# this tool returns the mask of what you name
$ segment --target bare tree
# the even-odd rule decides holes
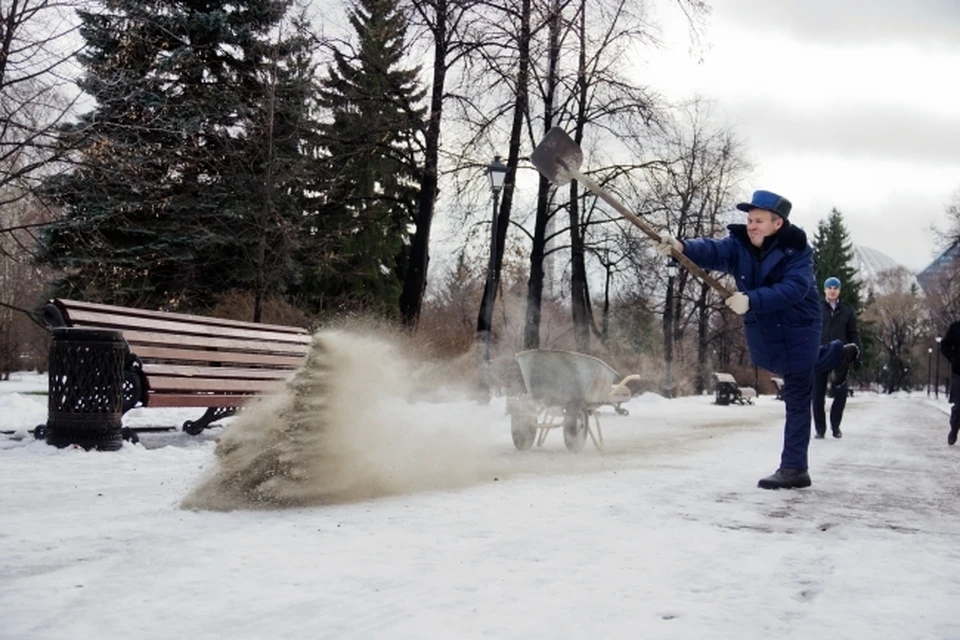
[[[502,148],[500,141],[507,137],[508,172],[497,217],[495,270],[500,263],[508,229],[517,229],[531,241],[524,347],[539,346],[540,307],[545,287],[551,283],[549,257],[571,251],[571,279],[579,344],[585,345],[593,324],[585,261],[599,246],[590,246],[588,229],[597,225],[610,227],[620,218],[596,206],[596,199],[573,185],[560,196],[546,179],[539,177],[533,217],[513,214],[515,178],[524,148],[531,149],[554,124],[566,128],[589,153],[592,177],[603,186],[625,189],[628,175],[640,169],[626,158],[641,154],[646,128],[655,109],[648,91],[634,81],[629,51],[652,39],[642,3],[624,0],[604,0],[596,4],[579,0],[525,0],[521,2],[492,2],[477,4],[474,41],[484,44],[467,61],[470,72],[453,97],[453,117],[460,119],[460,167],[476,175],[478,148]],[[481,304],[477,334],[485,332],[491,312]],[[561,252],[556,239],[574,229],[574,233]],[[572,225],[560,220],[559,215],[571,215]]]
[[[51,214],[39,206],[33,196],[38,182],[68,150],[57,145],[58,127],[70,117],[78,92],[71,90],[71,65],[80,40],[74,37],[77,22],[72,14],[75,2],[60,0],[10,0],[0,4],[0,367],[3,376],[22,368],[42,368],[47,337],[33,313],[43,299],[46,275],[31,263],[37,240],[33,232],[48,223]]]
[[[948,227],[944,230],[935,230],[936,235],[938,236],[943,246],[946,247],[960,242],[960,187],[953,194],[951,200],[946,207],[946,211],[948,218]]]
[[[663,163],[652,167],[645,176],[646,191],[641,205],[664,231],[678,237],[719,236],[724,234],[729,211],[740,183],[750,168],[745,158],[742,144],[731,129],[714,123],[711,104],[699,97],[675,110],[675,115],[655,141],[654,154],[663,159]],[[673,376],[674,346],[682,346],[691,324],[696,331],[695,352],[696,369],[694,389],[698,394],[706,388],[708,357],[720,333],[726,333],[727,321],[716,322],[723,306],[718,296],[707,284],[693,278],[684,270],[679,270],[676,277],[666,277],[662,321],[666,366],[664,382],[665,391],[669,393],[675,382]],[[712,335],[711,325],[718,327]]]
[[[531,0],[521,0],[514,20],[518,23],[516,82],[513,98],[512,117],[508,147],[507,168],[503,188],[503,195],[500,201],[496,218],[496,227],[492,230],[495,240],[493,244],[496,250],[492,251],[490,273],[486,283],[477,320],[476,331],[478,340],[483,339],[492,331],[493,309],[501,278],[504,250],[515,193],[517,167],[519,163],[522,135],[529,104],[530,55],[531,31]]]
[[[924,290],[927,308],[931,323],[931,330],[937,332],[945,332],[948,326],[960,318],[960,289],[957,285],[960,280],[960,260],[953,260],[950,264],[946,265],[927,285]]]
[[[43,369],[45,365],[45,356],[48,334],[39,323],[36,311],[43,299],[47,277],[46,273],[32,264],[31,255],[36,241],[31,232],[35,224],[43,219],[44,211],[29,197],[4,205],[6,217],[19,223],[6,233],[0,234],[0,378],[6,379],[10,372],[25,369]]]
[[[401,319],[406,327],[415,327],[420,315],[427,279],[430,237],[439,182],[441,127],[444,115],[445,102],[448,98],[448,75],[453,68],[462,64],[479,47],[478,43],[466,36],[467,26],[471,20],[471,11],[478,0],[408,0],[411,11],[411,27],[420,30],[419,41],[429,43],[433,67],[430,85],[429,113],[424,138],[424,155],[416,220],[416,227],[412,240],[408,265],[399,302]]]
[[[643,3],[614,0],[602,3],[570,0],[552,3],[544,67],[535,80],[543,110],[539,124],[544,132],[556,125],[570,131],[574,141],[584,149],[589,168],[585,168],[603,188],[617,192],[640,167],[626,158],[640,155],[649,124],[657,119],[658,105],[648,90],[633,79],[632,70],[627,67],[628,50],[640,43],[651,42],[651,29]],[[577,348],[588,352],[590,334],[601,335],[594,321],[587,276],[586,258],[603,240],[591,247],[591,230],[600,229],[621,218],[598,206],[595,195],[581,192],[579,184],[571,183],[568,198],[562,205],[569,217],[571,269],[570,276],[571,307]],[[539,185],[529,287],[525,347],[538,347],[539,320],[538,309],[544,283],[543,274],[547,229],[556,224],[551,219],[556,209],[550,204],[556,196],[543,178]],[[537,119],[531,115],[531,134]],[[602,231],[594,240],[604,237]]]
[[[80,45],[75,33],[78,24],[72,12],[77,3],[70,0],[11,0],[0,4],[0,207],[28,196],[49,166],[68,151],[57,144],[57,130],[71,115],[79,93],[71,88],[73,74],[70,68]],[[14,225],[0,224],[3,228]]]
[[[879,296],[869,303],[863,315],[864,322],[872,324],[878,346],[886,356],[886,361],[877,372],[881,383],[887,393],[910,388],[910,375],[916,363],[910,354],[918,339],[924,335],[927,327],[924,305],[916,290],[909,287],[910,275],[902,266],[878,274],[887,284],[888,293]]]

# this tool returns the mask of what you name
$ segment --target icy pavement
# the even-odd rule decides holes
[[[485,473],[469,486],[428,490],[353,503],[277,511],[194,512],[180,509],[178,504],[212,463],[216,428],[197,440],[177,433],[143,434],[143,444],[108,453],[61,450],[30,440],[2,440],[0,467],[2,498],[0,578],[0,638],[520,638],[949,638],[960,637],[955,607],[960,598],[960,448],[946,447],[947,405],[919,395],[891,397],[859,394],[848,402],[843,438],[811,442],[812,489],[774,492],[755,489],[757,479],[777,467],[783,404],[764,396],[752,407],[716,407],[706,398],[632,399],[627,418],[602,409],[605,450],[568,454],[557,432],[539,449],[520,453],[512,447],[502,399],[486,407],[465,402],[422,405],[424,420],[444,420],[454,429],[481,421],[489,431],[490,445],[476,450]],[[43,397],[2,393],[3,422],[25,428],[43,417]],[[162,425],[182,418],[146,410],[140,420]]]

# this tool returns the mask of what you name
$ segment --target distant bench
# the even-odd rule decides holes
[[[783,391],[784,381],[781,377],[771,376],[771,380],[775,387],[776,391],[776,400],[783,400]]]
[[[197,420],[184,422],[182,430],[195,436],[216,421],[234,414],[251,396],[273,389],[304,361],[312,337],[304,328],[228,320],[202,316],[153,311],[60,299],[54,299],[43,308],[43,319],[49,327],[99,328],[121,332],[129,349],[124,372],[123,413],[137,406],[153,408],[168,407],[206,407],[206,412]]]
[[[756,396],[756,390],[750,387],[739,387],[735,378],[730,373],[714,372],[713,375],[716,384],[715,395],[715,404],[722,405],[728,405],[732,403],[744,405],[749,404],[753,404],[753,400]]]

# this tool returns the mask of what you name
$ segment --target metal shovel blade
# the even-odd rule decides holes
[[[554,185],[561,186],[570,182],[574,177],[572,173],[578,171],[583,159],[582,149],[569,136],[561,127],[552,127],[533,151],[530,157],[532,163],[538,171]]]
[[[530,159],[538,171],[554,185],[561,186],[575,179],[607,203],[654,241],[659,243],[662,237],[648,224],[595,182],[579,171],[583,158],[582,151],[575,141],[558,126],[550,129],[531,154]],[[671,256],[690,272],[713,288],[727,299],[733,292],[692,261],[681,252],[674,249]]]

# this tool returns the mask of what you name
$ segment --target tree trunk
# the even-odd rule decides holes
[[[446,31],[448,2],[441,1],[436,3],[436,29],[434,44],[434,58],[430,113],[425,139],[425,149],[424,166],[420,181],[420,189],[416,222],[416,230],[412,238],[409,261],[399,302],[401,323],[409,329],[415,328],[421,312],[423,296],[427,283],[427,273],[429,262],[429,242],[438,185],[438,162],[448,46]]]
[[[588,301],[589,293],[586,276],[584,253],[584,245],[580,221],[577,182],[571,182],[570,189],[569,217],[570,225],[571,251],[571,302],[574,337],[577,351],[588,353],[590,348],[589,306]]]
[[[530,276],[528,281],[527,302],[524,331],[524,349],[539,349],[540,337],[539,333],[542,310],[542,299],[544,280],[544,261],[546,245],[546,233],[549,215],[549,195],[551,184],[541,176],[539,182],[534,233],[530,262]],[[559,62],[559,39],[561,16],[559,2],[555,0],[551,9],[550,24],[550,47],[548,63],[547,84],[544,100],[544,135],[553,125],[554,100],[557,88],[557,69]]]
[[[697,395],[701,395],[707,387],[707,382],[709,373],[708,368],[709,331],[710,311],[708,304],[709,286],[702,282],[697,304],[697,373],[695,381],[695,391]]]
[[[522,0],[520,33],[518,37],[518,65],[513,118],[509,143],[507,163],[507,173],[504,181],[502,197],[496,219],[496,228],[492,231],[496,236],[492,267],[493,277],[486,281],[476,327],[477,340],[482,339],[487,333],[492,331],[493,310],[501,276],[504,251],[516,185],[516,174],[519,161],[524,120],[528,110],[529,99],[530,33],[531,0]]]
[[[257,256],[255,265],[253,322],[261,322],[268,280],[266,263],[268,235],[267,230],[273,209],[274,171],[275,149],[274,131],[276,112],[276,87],[277,79],[275,65],[271,67],[268,81],[267,120],[267,162],[260,216],[260,235],[258,239]]]
[[[579,209],[578,188],[576,181],[571,181],[570,188],[569,217],[571,244],[571,302],[574,337],[577,350],[588,354],[590,347],[590,316],[589,289],[586,275],[584,241],[584,230],[581,226],[581,218]],[[582,143],[584,126],[586,121],[587,86],[586,79],[586,53],[585,10],[586,2],[580,2],[580,44],[578,65],[577,94],[578,109],[574,137],[578,145]]]
[[[668,398],[673,397],[674,382],[673,377],[673,357],[674,335],[674,301],[675,297],[674,290],[674,277],[668,277],[665,299],[665,307],[662,320],[662,330],[664,337],[664,349],[665,369],[663,385],[664,396]]]

